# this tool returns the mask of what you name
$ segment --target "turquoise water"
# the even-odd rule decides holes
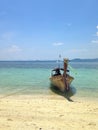
[[[54,94],[52,93],[51,93],[50,84],[49,78],[51,74],[51,69],[52,69],[57,66],[57,63],[54,61],[14,61],[15,62],[9,61],[0,61],[0,94],[7,95],[13,94]],[[72,83],[72,89],[76,90],[75,91],[76,96],[85,97],[98,97],[98,62],[70,62],[70,67],[69,65],[70,70],[70,74],[75,78],[73,82]],[[62,67],[62,62],[61,65]]]

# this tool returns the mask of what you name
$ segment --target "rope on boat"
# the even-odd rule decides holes
[[[69,69],[71,69],[76,75],[77,73],[76,69],[75,69],[70,65],[68,65]]]

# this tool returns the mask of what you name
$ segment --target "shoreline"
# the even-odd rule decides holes
[[[33,130],[79,130],[97,130],[98,128],[98,100],[84,100],[83,98],[79,98],[74,96],[71,98],[74,102],[71,102],[62,96],[56,95],[57,94],[53,95],[17,95],[11,96],[4,98],[0,99],[0,130],[20,130],[18,129],[24,130],[28,130],[26,129]]]
[[[62,98],[64,100],[66,100],[70,102],[71,99],[73,102],[79,101],[83,101],[92,102],[90,101],[95,102],[93,101],[98,102],[98,96],[89,96],[89,97],[85,95],[81,95],[80,93],[80,95],[75,93],[76,94],[68,93],[68,95],[61,93],[63,92],[57,91],[56,93],[51,91],[46,93],[45,92],[43,93],[28,93],[30,94],[24,93],[25,94],[21,93],[13,92],[12,93],[0,94],[0,100],[7,99],[18,99],[16,100],[20,99],[24,98],[22,99],[26,98],[24,99],[29,99],[30,98],[31,100],[32,96],[34,98],[40,98],[38,99],[43,98],[48,98],[46,97],[51,98],[52,98],[56,100],[58,99],[58,100]]]

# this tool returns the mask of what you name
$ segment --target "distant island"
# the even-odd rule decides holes
[[[69,58],[69,61],[74,62],[98,62],[98,58],[91,59],[87,59],[75,58],[76,59],[72,59],[70,60]],[[61,62],[59,60],[35,60],[33,61],[40,62],[58,62],[56,61]],[[62,60],[61,59],[61,61],[62,61]]]
[[[98,58],[92,59],[84,59],[76,58],[69,61],[76,62],[98,62]]]

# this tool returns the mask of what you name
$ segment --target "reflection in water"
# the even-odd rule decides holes
[[[57,87],[51,84],[50,85],[50,89],[55,93],[59,95],[63,96],[69,101],[73,102],[73,100],[69,97],[73,97],[71,96],[75,95],[76,91],[76,88],[72,86],[70,86],[70,90],[65,92],[61,92]]]

